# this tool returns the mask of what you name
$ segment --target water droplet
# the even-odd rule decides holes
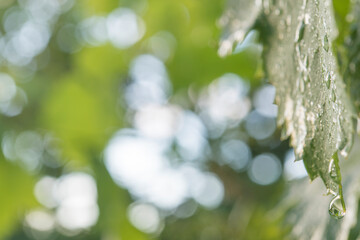
[[[347,158],[349,151],[350,151],[353,144],[353,135],[351,134],[346,134],[347,131],[346,130],[347,126],[351,125],[351,123],[345,124],[344,122],[345,120],[340,116],[339,120],[340,126],[339,125],[341,133],[339,136],[338,147],[339,151],[340,149],[340,153],[343,157]]]
[[[342,191],[341,179],[341,175],[339,167],[339,161],[338,154],[339,153],[335,152],[329,164],[329,175],[332,180],[328,181],[328,193],[330,193],[335,196],[334,197],[331,201],[329,207],[329,212],[331,216],[337,219],[344,217],[346,210],[345,204]]]
[[[295,38],[295,42],[299,42],[303,39],[304,35],[305,28],[305,24],[304,20],[302,20],[299,25],[297,29]]]
[[[336,93],[334,89],[332,89],[332,98],[333,102],[336,102]]]
[[[343,200],[340,195],[336,195],[331,201],[329,207],[329,213],[332,217],[336,219],[340,219],[344,217],[346,213],[345,205]]]
[[[348,156],[348,152],[344,147],[344,149],[340,151],[340,155],[344,157],[345,158],[349,157]]]
[[[340,154],[345,158],[347,158],[349,154],[352,149],[354,142],[354,133],[350,132],[348,132],[347,137],[346,137],[348,141],[347,142],[346,146],[340,151]],[[350,124],[349,122],[345,125],[353,129],[356,129],[357,127],[358,121],[356,117],[353,117]]]
[[[307,12],[304,17],[304,20],[306,24],[309,24],[310,22],[310,18],[311,18],[309,14]]]
[[[330,195],[331,194],[332,195],[336,195],[336,193],[329,188],[327,188],[327,193],[325,194]]]
[[[324,36],[323,45],[323,47],[326,52],[328,52],[329,48],[329,40],[327,34]]]
[[[331,159],[329,166],[329,171],[330,177],[336,180],[337,180],[337,176],[335,163],[334,159]]]
[[[353,144],[353,139],[351,135],[349,140],[347,137],[347,142],[345,146],[344,146],[342,150],[341,148],[340,154],[342,157],[347,158],[351,149]]]
[[[325,79],[327,88],[330,89],[331,81],[331,75],[332,74],[328,73]]]
[[[306,69],[308,69],[309,65],[309,59],[308,55],[306,55],[304,60]]]

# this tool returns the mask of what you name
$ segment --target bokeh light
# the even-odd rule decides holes
[[[21,162],[28,170],[33,171],[37,169],[39,167],[43,151],[44,151],[44,147],[43,143],[42,138],[38,133],[31,131],[26,131],[21,133],[16,137],[16,139],[14,145],[14,149],[16,152],[18,158]]]
[[[164,63],[157,58],[151,55],[141,55],[135,59],[131,65],[130,74],[132,81],[126,89],[125,98],[127,103],[130,108],[137,109],[148,104],[165,104],[170,93],[170,87],[166,69]]]
[[[49,211],[44,209],[35,209],[26,214],[24,221],[24,225],[29,228],[29,231],[32,236],[36,239],[48,239],[54,230],[56,226],[56,223],[54,215]]]
[[[49,208],[53,208],[57,206],[58,204],[55,187],[57,182],[56,178],[48,176],[45,176],[39,180],[36,184],[34,190],[35,197],[37,198],[38,202],[39,202],[43,205]]]
[[[193,200],[188,200],[178,207],[175,212],[174,215],[179,218],[186,218],[190,217],[195,214],[196,211],[198,207],[197,203]]]
[[[261,87],[255,92],[254,97],[254,101],[253,99],[255,109],[261,114],[267,117],[277,118],[277,105],[274,104],[275,96],[275,87],[269,84],[266,84]]]
[[[50,231],[54,229],[55,225],[55,221],[54,216],[47,212],[42,210],[34,210],[27,214],[27,215],[25,218],[27,224],[32,228],[39,231]]]
[[[0,73],[0,103],[2,103],[6,102],[10,100],[15,96],[16,92],[16,85],[13,79],[8,75],[4,73]]]
[[[129,206],[128,212],[128,216],[130,220],[130,221],[135,227],[144,232],[149,233],[155,233],[160,230],[160,229],[162,225],[162,219],[160,218],[160,214],[157,209],[153,206],[148,204],[140,203],[133,203],[133,204]]]
[[[182,111],[179,107],[171,105],[147,105],[139,110],[135,115],[134,120],[134,124],[137,129],[145,136],[152,138],[159,139],[172,139],[176,132],[179,125],[179,119],[181,119]]]
[[[98,46],[104,44],[108,41],[108,35],[106,27],[106,17],[100,16],[94,16],[83,20],[80,24],[80,33],[81,37],[85,43],[86,43],[93,46]]]
[[[247,83],[237,75],[232,73],[227,73],[216,80],[205,90],[199,100],[199,106],[204,112],[208,119],[216,125],[220,125],[224,128],[227,126],[233,126],[237,124],[246,116],[250,109],[251,105],[250,101],[246,96],[249,90],[249,87]]]
[[[203,174],[197,177],[197,181],[193,183],[194,185],[192,188],[192,194],[195,200],[203,206],[207,208],[212,209],[218,207],[221,203],[223,199],[224,195],[224,187],[220,179],[214,175],[209,173],[207,174]]]
[[[152,53],[157,57],[163,61],[165,61],[172,57],[174,53],[176,46],[176,38],[169,32],[165,31],[161,31],[153,35],[148,41],[148,46]]]
[[[108,17],[106,22],[107,30],[109,37],[109,39],[114,46],[120,48],[120,49],[127,48],[134,44],[141,39],[145,32],[145,23],[130,9],[123,8],[119,8],[110,13]]]
[[[207,138],[207,132],[205,127],[202,121],[197,115],[190,111],[186,111],[182,116],[176,136],[175,140],[176,140],[178,151],[182,158],[187,161],[191,161],[200,160],[203,158],[207,151],[208,146],[206,138]]]
[[[221,152],[223,161],[234,169],[238,171],[244,170],[251,159],[252,158],[252,154],[250,149],[248,145],[244,142],[239,140],[230,140],[223,142],[221,145]]]
[[[56,187],[56,197],[59,205],[56,211],[56,217],[59,224],[63,227],[69,230],[79,230],[88,228],[96,224],[99,214],[99,209],[97,203],[97,189],[96,184],[92,176],[84,173],[77,173],[75,172],[61,177],[58,181]]]
[[[282,169],[280,160],[274,155],[269,153],[266,153],[259,155],[254,158],[248,171],[249,177],[256,183],[262,185],[268,185],[273,183],[277,180],[278,180],[281,174]]]
[[[275,131],[276,129],[276,122],[275,118],[271,118],[261,115],[258,111],[254,110],[247,116],[245,124],[245,127],[249,135],[257,140],[263,140],[270,137]]]
[[[295,161],[295,155],[293,150],[292,149],[288,151],[285,156],[284,167],[284,175],[287,180],[293,180],[303,178],[307,176],[307,172],[304,166],[304,164],[302,160],[298,161]]]
[[[17,116],[22,113],[22,112],[28,101],[25,91],[20,88],[17,88],[16,91],[15,95],[8,101],[0,103],[0,112],[4,115],[9,117],[13,117]]]

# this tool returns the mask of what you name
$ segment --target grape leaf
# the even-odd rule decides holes
[[[269,0],[257,1],[240,0],[229,10],[225,12],[223,19],[220,23],[228,24],[225,31],[227,38],[222,40],[219,53],[226,54],[225,48],[241,40],[236,37],[240,33],[249,31],[255,24],[260,28],[264,45],[264,66],[268,79],[276,88],[276,96],[275,101],[278,106],[278,125],[283,126],[282,139],[290,138],[290,143],[298,160],[303,160],[311,181],[320,176],[329,192],[335,196],[334,200],[340,199],[343,210],[333,214],[337,215],[346,212],[342,195],[341,176],[337,156],[337,152],[344,156],[348,154],[352,146],[355,123],[355,114],[345,90],[345,86],[341,77],[338,72],[337,62],[332,50],[332,43],[337,34],[332,5],[332,1],[304,0],[299,1],[281,0],[273,1]],[[243,24],[239,24],[246,15],[237,18],[232,13],[237,5],[244,12],[255,15],[246,20]]]

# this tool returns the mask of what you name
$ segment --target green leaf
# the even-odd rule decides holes
[[[236,24],[243,19],[235,17],[232,21],[238,28],[230,27],[233,33],[229,35],[228,41],[233,42],[237,40],[235,36],[247,31],[258,21],[263,34],[265,71],[269,80],[276,88],[276,102],[278,106],[278,125],[283,126],[282,139],[290,138],[290,143],[298,160],[303,159],[311,181],[320,175],[329,193],[339,197],[343,203],[341,191],[341,178],[338,163],[336,159],[338,151],[344,156],[348,154],[352,146],[355,123],[355,115],[346,93],[344,84],[338,72],[337,62],[332,50],[332,43],[337,35],[337,31],[331,1],[304,0],[300,1],[273,1],[265,0],[259,6],[259,1],[250,1],[244,0],[239,2],[239,7],[249,7],[240,11],[254,14],[250,23],[248,18],[244,24]]]

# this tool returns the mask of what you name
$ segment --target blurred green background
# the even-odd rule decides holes
[[[182,240],[283,239],[289,230],[280,223],[280,219],[270,215],[268,211],[277,205],[287,182],[305,177],[306,173],[301,162],[293,163],[294,155],[287,142],[280,142],[276,124],[277,108],[273,103],[275,90],[264,78],[261,59],[262,46],[257,43],[257,32],[252,32],[243,44],[236,47],[236,53],[226,58],[218,57],[218,43],[221,37],[222,14],[226,5],[226,1],[194,0],[102,0],[0,0],[0,129],[1,143],[0,166],[0,239],[69,239],[136,240],[155,239]]]

